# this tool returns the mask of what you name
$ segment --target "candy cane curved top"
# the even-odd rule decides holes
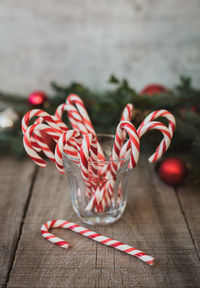
[[[150,265],[154,265],[155,261],[153,257],[139,250],[121,242],[99,234],[93,231],[72,222],[71,222],[64,220],[51,220],[42,225],[41,229],[41,233],[43,237],[54,244],[58,245],[60,247],[67,249],[69,248],[69,243],[61,238],[57,237],[48,231],[52,228],[63,228],[68,229],[81,235],[89,238],[93,240],[106,245],[114,248],[135,257],[147,264]]]
[[[78,95],[74,94],[70,94],[67,98],[66,100],[66,104],[73,105],[76,111],[74,114],[73,112],[69,113],[68,114],[71,124],[73,120],[73,128],[76,129],[80,130],[83,134],[87,133],[91,133],[94,135],[96,135],[96,133],[92,123],[86,109],[84,104],[82,100]],[[97,139],[98,150],[99,156],[98,154],[99,160],[105,161],[105,157],[101,147]],[[80,124],[81,122],[79,118],[76,117],[78,117],[78,113],[82,120],[82,125],[85,126],[86,130],[87,131],[83,133],[80,128]],[[77,125],[77,128],[74,126]]]
[[[55,157],[53,152],[49,145],[49,144],[45,139],[41,133],[42,132],[44,132],[51,137],[52,141],[53,139],[56,143],[62,133],[60,130],[50,127],[46,124],[40,123],[42,124],[37,124],[33,126],[32,133],[34,136],[35,140],[36,140],[38,145],[43,152],[51,161],[55,162]]]
[[[64,174],[63,155],[64,148],[67,143],[71,140],[74,139],[76,144],[75,151],[72,146],[71,148],[73,148],[71,150],[69,146],[67,150],[64,151],[69,155],[74,157],[78,156],[73,153],[76,152],[80,150],[81,140],[81,135],[78,131],[72,130],[68,130],[68,131],[63,133],[59,139],[56,145],[55,150],[55,156],[56,166],[59,172],[63,174]]]
[[[70,104],[60,104],[57,108],[55,112],[55,116],[59,119],[61,120],[62,118],[62,116],[65,111],[68,113],[68,117],[70,122],[73,129],[78,131],[83,134],[88,133],[88,130],[84,123],[82,118],[80,114],[75,106]]]
[[[143,125],[140,130],[138,134],[139,134],[139,137],[141,137],[148,131],[154,129],[158,130],[162,133],[164,137],[163,139],[156,149],[156,151],[148,158],[149,162],[154,162],[161,158],[164,153],[165,153],[169,146],[171,141],[171,134],[169,130],[165,125],[160,122],[156,121],[152,121]]]
[[[161,110],[157,110],[153,112],[146,116],[142,123],[141,124],[138,128],[137,130],[139,135],[140,133],[140,131],[144,125],[160,117],[162,117],[166,118],[169,122],[168,128],[170,133],[171,137],[173,136],[176,124],[175,118],[174,118],[173,114],[168,111],[169,110],[162,109]]]
[[[130,138],[131,156],[129,163],[129,168],[133,168],[135,167],[137,163],[139,158],[140,144],[139,138],[136,129],[133,124],[128,121],[123,121],[119,123],[117,127],[116,132],[112,153],[111,170],[114,178],[116,174],[118,169],[118,165],[116,162],[120,157],[120,152],[122,148],[124,139],[123,135],[123,131],[127,132]]]
[[[29,126],[29,121],[30,123],[31,118],[36,117],[42,117],[44,121],[48,123],[51,127],[56,129],[60,129],[58,125],[55,122],[55,120],[53,116],[42,110],[38,109],[33,109],[26,113],[22,119],[21,126],[23,134],[25,133]],[[41,119],[37,121],[42,121]],[[37,122],[35,123],[39,124]]]
[[[130,103],[128,103],[125,107],[122,113],[121,120],[119,121],[131,121],[132,117],[133,117],[134,105]]]
[[[75,106],[79,112],[86,127],[89,133],[96,135],[94,128],[91,121],[84,104],[82,100],[78,95],[74,94],[70,94],[67,98],[66,100],[66,104],[70,104]]]
[[[58,139],[60,130],[58,130],[48,126],[47,124],[34,124],[29,127],[28,128],[25,133],[23,139],[24,147],[27,153],[34,162],[41,167],[46,167],[47,164],[37,152],[32,144],[33,135],[34,133],[38,144],[38,146],[54,163],[54,155],[48,145],[43,138],[40,137],[40,132],[38,135],[37,132],[43,131],[46,133],[51,136],[51,137],[55,142]]]

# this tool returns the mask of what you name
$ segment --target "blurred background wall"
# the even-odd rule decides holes
[[[108,88],[107,80],[112,72],[120,77],[126,77],[139,91],[146,83],[157,82],[171,87],[176,84],[180,74],[192,76],[194,85],[200,87],[200,0],[102,0],[98,1],[92,0],[1,0],[0,5],[0,90],[11,92],[17,92],[25,94],[36,89],[49,90],[49,81],[54,80],[65,85],[74,80],[83,82],[93,88],[98,90]]]

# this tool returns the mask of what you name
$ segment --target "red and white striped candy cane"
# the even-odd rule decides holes
[[[41,132],[45,132],[45,134],[49,135],[54,142],[57,142],[61,134],[60,130],[52,128],[45,124],[35,124],[34,126],[33,124],[32,130],[31,128],[32,133],[40,148],[47,157],[53,162],[55,162],[55,158],[54,154],[46,141],[42,135]],[[31,142],[32,144],[32,139]]]
[[[56,129],[59,129],[59,127],[55,122],[55,121],[51,115],[44,111],[39,109],[33,109],[26,113],[22,119],[21,126],[23,134],[25,133],[29,126],[29,124],[30,120],[34,117],[38,117],[40,118],[36,119],[35,124],[38,124],[43,122],[47,122],[49,125],[50,126]],[[36,140],[35,140],[34,136],[31,136],[32,148],[33,146],[35,150],[39,152],[40,150]]]
[[[45,124],[34,124],[29,127],[24,135],[23,139],[24,147],[27,153],[34,162],[41,167],[46,167],[46,163],[41,157],[35,150],[35,148],[32,144],[32,137],[34,133],[38,144],[38,147],[45,153],[48,158],[54,162],[54,153],[53,153],[48,145],[42,137],[41,139],[40,132],[42,131],[51,136],[52,139],[56,142],[60,136],[59,133],[60,130],[55,129]],[[38,136],[37,134],[38,130],[39,132]]]
[[[114,186],[118,169],[120,165],[118,161],[120,159],[120,155],[121,147],[123,146],[124,138],[123,133],[125,130],[128,134],[130,139],[131,153],[130,157],[129,164],[128,163],[129,168],[134,168],[137,164],[139,157],[140,147],[140,143],[138,135],[136,130],[133,124],[127,121],[121,121],[117,127],[116,132],[111,158],[112,159],[107,171],[108,180],[104,185],[106,186],[102,188],[104,192],[98,193],[98,195],[94,194],[92,198],[87,207],[87,211],[88,210],[92,207],[94,207],[94,204],[96,200],[102,201],[106,200],[108,203],[110,196],[112,199],[114,191]],[[110,171],[112,176],[111,178],[110,176]]]
[[[77,157],[80,149],[81,141],[82,138],[79,132],[74,130],[68,130],[67,132],[63,133],[63,134],[59,139],[56,145],[55,152],[55,156],[56,166],[59,172],[63,174],[64,174],[63,155],[63,151],[70,156],[75,157],[73,158]],[[64,150],[65,147],[69,142],[71,140],[75,139],[75,147],[72,147],[70,146],[72,145],[68,145],[66,149]],[[79,159],[77,159],[77,164],[79,161]],[[71,150],[70,147],[73,148]]]
[[[115,161],[120,159],[120,152],[122,148],[124,139],[123,138],[123,131],[125,130],[128,134],[130,139],[131,151],[131,155],[129,163],[129,168],[134,168],[137,164],[139,157],[140,147],[140,143],[138,135],[136,130],[133,124],[128,121],[123,121],[119,123],[117,127],[116,132],[113,149],[112,152],[111,171],[114,178],[115,178],[118,168],[118,163]]]
[[[143,129],[144,125],[145,125],[159,117],[163,117],[167,119],[169,121],[168,130],[170,134],[170,139],[172,139],[174,132],[176,123],[175,120],[174,116],[167,110],[161,109],[163,110],[157,110],[151,113],[147,116],[146,117],[138,128],[137,131],[140,138],[141,136],[141,132]],[[160,155],[162,155],[158,157],[158,152],[157,155],[156,153],[157,157],[155,155],[153,156],[152,154],[152,158],[150,157],[149,161],[152,162],[153,162],[157,160],[162,156],[167,149],[166,146],[166,140],[169,144],[168,140],[167,140],[164,138],[161,142],[158,149],[160,152]],[[121,152],[121,157],[125,157],[130,154],[130,141],[127,141],[123,146]],[[153,158],[155,156],[155,157],[154,161]],[[161,152],[162,150],[163,152],[162,154]]]
[[[95,135],[91,134],[86,134],[85,136],[84,134],[83,140],[81,145],[80,154],[80,161],[81,171],[83,179],[86,183],[90,182],[91,180],[97,182],[98,174],[98,165],[97,167],[98,156],[97,139]],[[89,162],[91,159],[92,175],[92,179],[90,179]]]
[[[68,104],[62,104],[58,106],[55,112],[55,116],[59,119],[61,120],[62,118],[62,116],[65,111],[68,113],[68,117],[70,122],[73,129],[79,131],[83,134],[89,133],[86,127],[80,114],[74,105]]]
[[[172,136],[169,130],[165,125],[160,122],[156,121],[151,121],[153,122],[149,122],[142,126],[142,127],[139,131],[138,135],[141,137],[148,131],[154,129],[158,130],[162,133],[164,137],[160,144],[158,146],[156,150],[149,158],[149,162],[154,162],[161,158],[168,148],[171,142]]]
[[[71,94],[67,97],[66,102],[66,104],[70,104],[70,105],[74,106],[74,107],[71,112],[69,110],[68,116],[71,124],[74,129],[79,129],[82,134],[89,133],[96,135],[96,133],[93,126],[89,116],[83,102],[79,96],[75,94]],[[99,160],[105,161],[105,157],[101,147],[97,139],[98,151],[99,155],[98,156]],[[87,131],[88,132],[84,132],[85,128],[82,132],[82,125],[84,125]],[[77,116],[79,115],[81,118],[81,119]],[[82,123],[81,121],[82,118]]]
[[[139,250],[121,242],[102,235],[88,229],[72,222],[71,222],[64,220],[51,220],[42,225],[41,229],[41,233],[43,237],[54,244],[55,244],[63,248],[68,249],[69,247],[69,243],[62,239],[57,237],[48,231],[52,228],[65,228],[98,242],[114,248],[137,258],[145,263],[149,265],[153,265],[156,263],[155,262],[154,258]]]
[[[91,121],[84,104],[82,100],[78,95],[74,94],[70,94],[67,98],[66,100],[66,104],[70,104],[76,107],[77,109],[78,110],[83,122],[85,125],[87,129],[88,133],[96,134]]]
[[[122,115],[120,121],[120,122],[123,121],[131,121],[131,120],[133,116],[134,107],[133,104],[129,103],[125,106],[125,107],[122,113]],[[123,139],[125,139],[127,134],[125,130],[123,133]]]
[[[46,163],[38,154],[34,149],[32,145],[31,139],[32,133],[32,132],[37,124],[33,125],[31,125],[26,131],[24,135],[23,140],[24,147],[27,153],[34,162],[41,167],[45,168],[47,164]]]
[[[175,118],[174,117],[172,113],[171,113],[167,110],[161,109],[163,110],[157,110],[153,112],[146,116],[142,123],[141,124],[138,128],[137,131],[139,135],[140,133],[140,131],[144,125],[160,117],[162,117],[166,118],[169,122],[168,128],[170,133],[171,137],[173,136],[176,124]]]
[[[125,106],[125,107],[122,113],[121,119],[120,122],[123,121],[131,121],[131,120],[133,116],[134,107],[133,104],[129,103]]]
[[[59,129],[59,127],[55,122],[55,120],[53,116],[42,110],[38,109],[33,109],[26,113],[22,119],[21,128],[22,128],[22,132],[25,133],[29,126],[29,124],[30,120],[34,117],[42,117],[44,121],[48,123],[50,127],[57,129]],[[41,119],[40,120],[41,122]]]

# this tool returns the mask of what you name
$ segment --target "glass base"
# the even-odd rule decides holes
[[[74,207],[73,207],[76,213],[81,220],[85,223],[89,225],[107,225],[115,222],[120,219],[125,209],[125,206],[127,205],[125,205],[115,210],[112,210],[112,212],[110,212],[94,214],[89,213],[88,215],[83,215]]]

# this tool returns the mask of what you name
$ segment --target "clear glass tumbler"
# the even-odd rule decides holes
[[[122,215],[125,209],[127,201],[127,186],[129,178],[133,170],[128,168],[129,158],[118,159],[114,164],[118,166],[118,170],[116,176],[113,177],[110,172],[111,161],[110,158],[114,141],[114,136],[106,134],[98,134],[97,137],[105,156],[106,161],[89,162],[89,171],[92,171],[92,165],[96,165],[99,174],[94,178],[93,172],[89,173],[89,181],[86,183],[83,179],[81,173],[80,163],[77,163],[77,159],[70,158],[64,153],[64,164],[70,190],[73,208],[80,219],[89,225],[100,224],[108,224],[117,221]]]

